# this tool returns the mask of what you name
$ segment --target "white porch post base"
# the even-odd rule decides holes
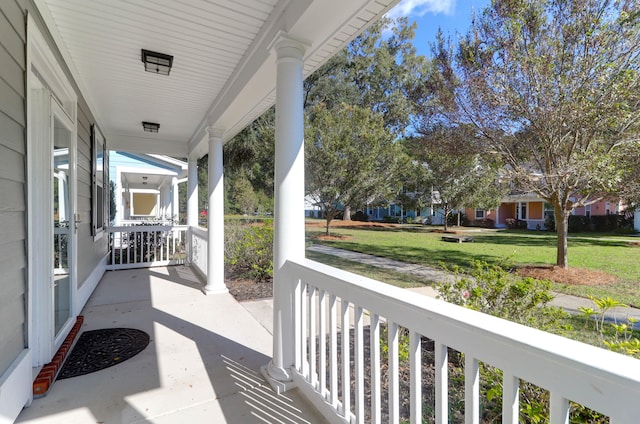
[[[206,295],[210,295],[223,294],[228,293],[228,288],[226,288],[226,286],[223,288],[215,287],[217,288],[209,288],[209,284],[207,284],[202,290],[202,292]]]
[[[228,293],[224,278],[224,215],[223,154],[223,131],[219,129],[208,128],[209,138],[208,169],[209,200],[208,221],[207,282],[202,292],[207,295]]]
[[[273,364],[272,360],[268,365],[261,367],[261,373],[272,388],[278,395],[297,387],[297,384],[292,379],[290,371],[278,367]]]

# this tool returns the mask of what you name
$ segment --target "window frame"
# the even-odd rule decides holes
[[[95,240],[100,239],[108,226],[110,213],[109,209],[110,205],[109,166],[106,140],[98,125],[94,123],[91,127],[91,161],[92,177],[91,206],[92,210],[91,233]],[[102,171],[100,179],[99,175],[99,165],[100,159],[98,155],[101,152]],[[102,216],[99,215],[99,209],[102,209]],[[99,197],[101,197],[102,204],[99,203]],[[101,190],[102,196],[98,195]]]
[[[486,215],[486,210],[484,209],[480,209],[476,208],[475,211],[475,218],[476,220],[480,219],[485,219]],[[479,216],[479,213],[481,213],[481,216]]]

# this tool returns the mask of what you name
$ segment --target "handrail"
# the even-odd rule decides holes
[[[109,235],[110,247],[109,260],[107,266],[108,270],[138,268],[154,266],[161,266],[181,264],[185,263],[188,226],[184,225],[135,225],[129,226],[108,227],[107,231]]]
[[[640,415],[640,363],[636,359],[424,296],[309,260],[303,259],[284,263],[283,274],[298,283],[294,307],[296,326],[296,380],[305,394],[323,411],[331,410],[340,422],[361,421],[363,400],[362,387],[364,380],[371,377],[362,375],[363,347],[362,339],[363,313],[368,311],[372,335],[379,334],[379,320],[386,320],[389,336],[389,368],[397,370],[397,326],[406,327],[411,335],[410,355],[412,390],[412,422],[421,422],[420,389],[420,336],[434,340],[436,357],[436,422],[448,422],[446,361],[447,347],[465,354],[466,409],[471,421],[476,423],[478,404],[478,362],[481,361],[504,370],[503,418],[518,422],[518,379],[526,380],[551,392],[551,423],[564,423],[568,417],[570,400],[610,416],[612,423],[635,423]],[[323,373],[329,373],[331,382],[338,370],[335,364],[317,363],[317,358],[328,356],[335,362],[335,344],[339,344],[342,352],[349,352],[349,337],[353,337],[355,368],[351,371],[347,361],[342,368],[342,394],[338,400],[335,382],[328,386]],[[389,413],[391,423],[397,419],[397,379],[391,378]],[[353,328],[353,336],[344,330],[339,342],[335,334],[337,326],[336,311],[341,318],[341,328]],[[350,406],[350,383],[344,386],[344,378],[355,379],[355,406]],[[380,385],[379,354],[376,366],[372,366],[373,386]],[[329,347],[323,341],[326,330],[334,345]],[[319,331],[320,351],[316,352],[314,340]],[[371,351],[375,352],[380,340],[371,342]],[[373,410],[371,416],[380,417],[380,411]],[[374,398],[375,408],[381,407]]]
[[[190,235],[189,239],[190,253],[190,265],[199,273],[202,278],[206,279],[207,274],[208,230],[200,227],[191,226],[189,227]]]

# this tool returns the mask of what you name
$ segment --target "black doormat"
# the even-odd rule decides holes
[[[137,329],[121,328],[112,328],[89,331],[82,333],[59,374],[57,380],[79,376],[101,370],[122,362],[141,352],[151,342],[148,334]]]

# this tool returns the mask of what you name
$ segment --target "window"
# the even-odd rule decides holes
[[[108,223],[109,211],[109,194],[108,171],[108,156],[106,152],[106,145],[104,136],[95,123],[91,128],[92,162],[92,235],[96,238],[101,237]]]
[[[483,209],[475,209],[475,219],[484,219],[485,217],[485,210]]]
[[[585,215],[586,217],[590,217],[591,215],[591,205],[586,205],[585,208]]]
[[[605,207],[605,211],[606,215],[609,215],[611,212],[611,206],[610,202],[606,202]]]

